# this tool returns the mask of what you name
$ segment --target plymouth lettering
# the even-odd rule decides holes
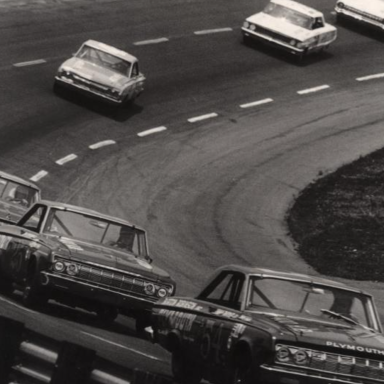
[[[326,344],[328,346],[344,349],[356,351],[360,352],[364,352],[379,355],[384,356],[384,350],[380,350],[373,348],[359,346],[348,344],[338,343],[330,341],[327,341]]]

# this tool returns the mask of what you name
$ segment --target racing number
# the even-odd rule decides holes
[[[224,325],[223,323],[217,324],[211,320],[207,320],[203,326],[203,331],[201,343],[200,350],[201,357],[205,360],[210,360],[215,363],[219,365],[223,363],[224,357],[222,351],[222,347],[225,343],[223,335],[223,329]]]

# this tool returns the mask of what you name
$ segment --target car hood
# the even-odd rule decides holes
[[[312,36],[312,32],[306,29],[280,19],[271,16],[262,12],[253,15],[248,18],[247,17],[247,21],[256,25],[267,29],[290,38],[295,39],[300,41],[304,41]]]
[[[286,338],[299,343],[331,347],[339,349],[354,350],[360,352],[373,353],[377,354],[380,350],[384,355],[384,334],[373,332],[368,329],[358,325],[342,323],[326,319],[321,319],[313,317],[301,317],[285,316],[273,314],[252,314],[253,324],[257,326],[263,325],[274,330],[278,339],[282,339]]]
[[[374,15],[379,16],[384,18],[384,5],[383,1],[379,0],[346,0],[342,2],[347,6],[358,9],[371,14]]]
[[[129,81],[128,77],[109,69],[88,61],[78,58],[74,57],[62,63],[61,69],[72,73],[77,75],[90,81],[110,87],[117,88],[121,88]]]
[[[13,205],[11,202],[3,201],[5,200],[0,200],[0,221],[3,221],[7,223],[15,223],[23,216],[27,209],[20,205],[15,203]]]

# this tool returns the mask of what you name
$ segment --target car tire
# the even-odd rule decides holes
[[[98,319],[101,324],[105,326],[108,326],[112,324],[116,319],[118,315],[118,311],[116,308],[107,306],[103,306],[98,309],[96,313],[97,313]]]
[[[233,364],[232,371],[230,377],[229,384],[251,384],[257,382],[255,379],[255,369],[250,352],[244,349],[241,349],[235,354]]]
[[[177,383],[184,384],[199,384],[203,377],[201,371],[197,365],[192,363],[193,361],[187,359],[181,348],[177,348],[172,351],[172,372],[175,379]]]
[[[38,279],[38,272],[36,266],[36,262],[33,258],[28,267],[26,282],[23,292],[22,299],[24,306],[31,308],[37,308],[42,306],[47,303],[48,297],[39,287],[37,279]]]
[[[151,324],[150,316],[148,315],[140,315],[136,317],[135,326],[136,332],[139,334],[144,333],[146,327],[150,326]]]
[[[0,278],[0,293],[6,294],[7,295],[12,294],[14,290],[12,281],[5,279],[1,277]]]

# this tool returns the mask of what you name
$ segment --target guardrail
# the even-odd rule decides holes
[[[60,342],[26,329],[22,323],[5,317],[0,317],[0,384],[124,384],[172,384],[169,379],[151,373],[119,366],[110,361],[98,357],[95,351],[66,341]]]

